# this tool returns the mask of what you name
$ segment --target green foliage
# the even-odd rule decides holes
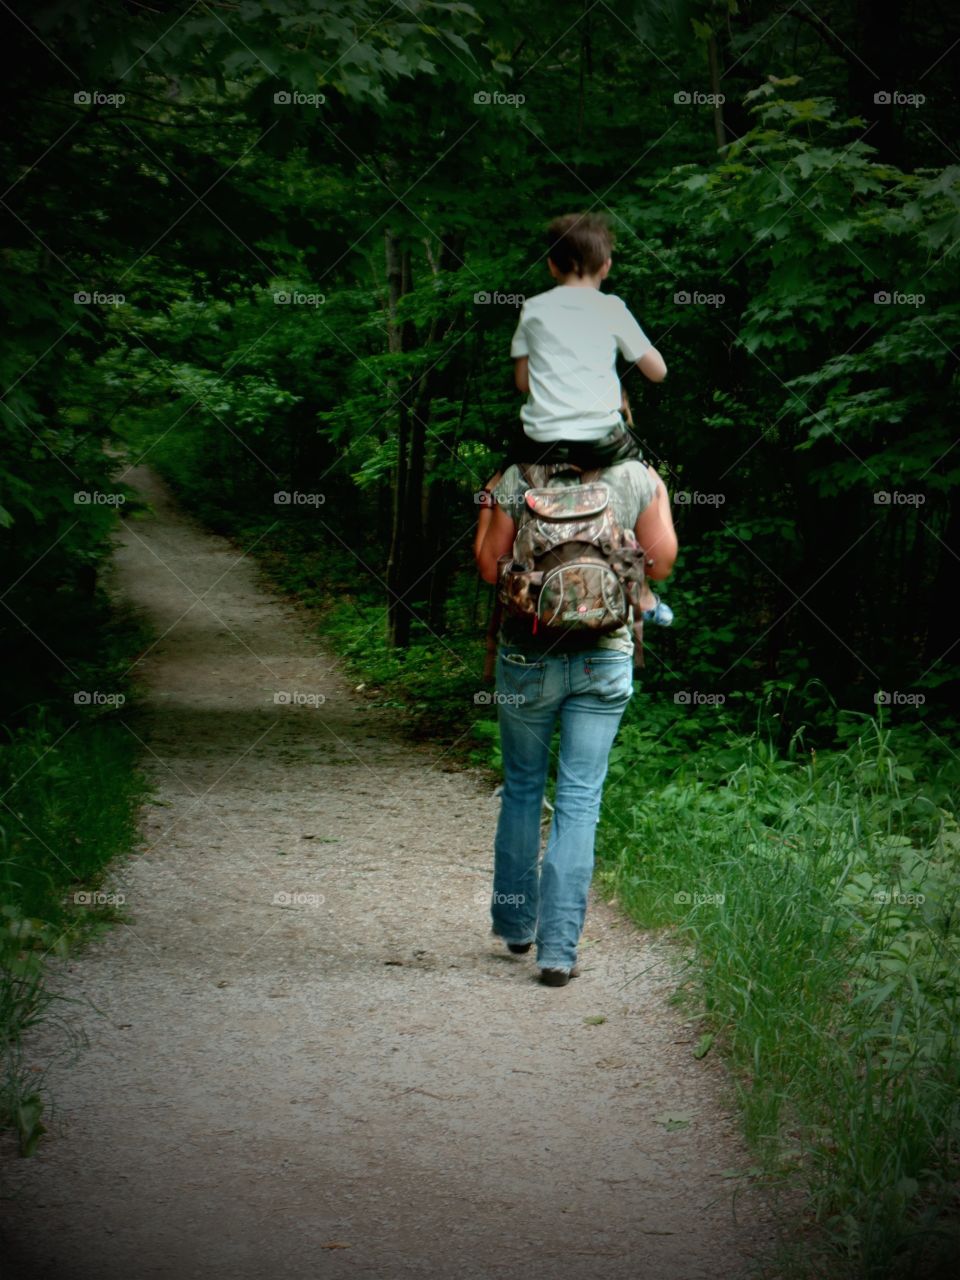
[[[139,623],[118,613],[111,613],[99,598],[81,616],[89,629],[69,648],[71,668],[42,698],[23,706],[0,746],[0,1105],[0,1123],[17,1131],[22,1155],[32,1155],[45,1130],[43,1080],[21,1052],[24,1033],[54,1011],[60,999],[47,990],[44,974],[48,956],[65,957],[69,946],[99,930],[117,914],[112,908],[79,904],[75,895],[98,889],[107,865],[128,853],[137,835],[139,808],[146,794],[146,782],[139,768],[139,744],[131,725],[134,689],[128,672],[147,637]],[[94,690],[127,700],[120,706],[75,701],[75,694]]]
[[[748,1134],[770,1168],[805,1185],[834,1252],[815,1264],[835,1275],[882,1275],[885,1261],[905,1251],[922,1274],[916,1223],[924,1219],[933,1230],[947,1202],[960,1123],[960,965],[958,913],[960,839],[952,797],[957,785],[957,762],[867,719],[856,720],[856,735],[845,750],[808,752],[800,735],[783,754],[762,736],[738,734],[732,725],[672,721],[657,734],[657,703],[646,697],[622,733],[605,799],[600,858],[606,882],[643,925],[674,924],[693,961],[685,987],[731,1059]]]

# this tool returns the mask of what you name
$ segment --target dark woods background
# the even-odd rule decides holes
[[[520,298],[548,288],[541,232],[551,214],[605,209],[618,240],[609,287],[624,298],[666,357],[670,376],[661,388],[626,381],[647,453],[669,476],[683,551],[668,593],[678,626],[652,638],[648,689],[825,690],[836,703],[872,711],[881,690],[890,714],[947,718],[957,708],[960,512],[952,492],[957,474],[958,201],[956,20],[948,4],[784,3],[416,3],[71,3],[6,14],[3,295],[10,328],[3,354],[3,538],[7,562],[2,631],[5,709],[15,722],[68,663],[74,676],[99,614],[97,582],[130,461],[160,467],[193,509],[258,552],[297,548],[305,584],[379,600],[391,643],[399,648],[481,628],[470,548],[476,488],[490,476],[519,408],[507,349]]]
[[[1,8],[4,97],[1,296],[9,324],[0,359],[0,543],[0,1048],[0,1118],[30,1155],[44,1135],[44,1089],[21,1035],[47,1008],[42,959],[126,916],[86,892],[139,843],[150,708],[134,683],[157,637],[109,598],[109,552],[121,517],[132,540],[145,511],[134,487],[138,462],[159,470],[184,504],[300,601],[374,706],[401,707],[405,726],[436,741],[431,767],[498,766],[495,706],[479,680],[491,590],[478,583],[471,554],[476,489],[490,477],[520,411],[508,350],[521,299],[548,288],[542,229],[559,212],[603,209],[618,239],[610,283],[663,352],[670,374],[659,387],[625,375],[644,448],[668,479],[683,550],[665,593],[678,621],[647,636],[647,664],[611,753],[598,838],[598,881],[643,928],[670,926],[693,957],[682,986],[704,1028],[694,1055],[723,1054],[756,1158],[778,1180],[802,1177],[807,1191],[793,1264],[763,1274],[845,1280],[952,1280],[957,1270],[960,823],[957,818],[960,546],[958,383],[960,190],[957,95],[960,24],[946,0],[894,4],[847,0],[528,3],[299,0],[72,0]],[[203,626],[218,643],[230,626],[198,598],[172,626]]]

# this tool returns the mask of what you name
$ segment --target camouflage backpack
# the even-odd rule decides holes
[[[616,630],[627,622],[633,604],[637,663],[641,662],[642,626],[640,601],[644,583],[644,554],[632,531],[621,528],[611,506],[609,486],[597,478],[603,473],[596,471],[581,474],[579,485],[547,487],[554,473],[570,469],[565,463],[520,468],[528,485],[522,509],[515,516],[518,527],[511,555],[500,557],[498,578],[499,598],[508,614],[529,618],[533,634],[543,627],[557,634],[597,635]]]

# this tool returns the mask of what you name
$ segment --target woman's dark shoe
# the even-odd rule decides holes
[[[579,969],[576,965],[569,970],[553,968],[540,968],[540,980],[542,984],[554,987],[561,987],[567,984],[570,979],[579,976]]]
[[[530,949],[532,945],[532,941],[524,943],[508,943],[508,950],[514,954],[526,954]]]

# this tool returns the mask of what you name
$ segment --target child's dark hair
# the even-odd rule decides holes
[[[579,276],[596,274],[610,255],[613,247],[613,236],[603,215],[590,213],[562,215],[551,222],[547,231],[547,251],[557,268],[565,275],[575,272]]]

